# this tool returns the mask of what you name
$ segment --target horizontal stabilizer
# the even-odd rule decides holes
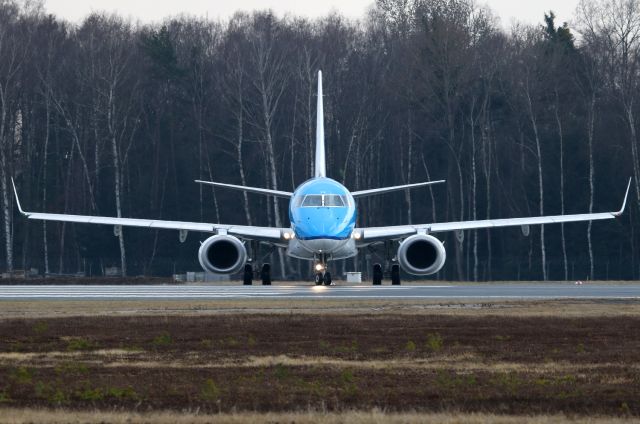
[[[354,198],[369,196],[410,189],[423,187],[436,184],[440,184],[445,182],[445,180],[440,180],[436,181],[427,182],[404,185],[373,189],[353,192],[351,193]]]
[[[253,193],[275,196],[276,197],[291,198],[294,193],[288,192],[268,189],[251,187],[236,185],[214,182],[205,181],[199,180],[195,180],[196,183],[237,190]]]

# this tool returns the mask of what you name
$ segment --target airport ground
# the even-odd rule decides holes
[[[640,301],[631,299],[492,301],[481,300],[285,299],[134,301],[0,301],[0,422],[326,422],[469,423],[500,422],[637,422],[640,416]]]

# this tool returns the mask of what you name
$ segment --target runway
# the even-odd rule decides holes
[[[618,285],[603,285],[541,284],[484,284],[464,285],[376,286],[367,285],[355,286],[313,286],[291,285],[257,286],[227,285],[212,285],[114,286],[0,286],[0,301],[17,300],[162,300],[253,299],[419,299],[450,300],[461,299],[512,300],[561,299],[617,299],[636,300],[640,299],[640,284]]]

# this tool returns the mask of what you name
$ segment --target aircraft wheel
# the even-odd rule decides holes
[[[246,264],[244,268],[243,283],[245,285],[252,285],[253,275],[253,268],[251,264]]]
[[[394,264],[391,268],[391,277],[392,285],[401,285],[400,272],[400,268],[398,264]]]
[[[382,267],[380,264],[375,264],[373,267],[373,285],[381,285],[382,283],[383,274]]]
[[[327,271],[324,275],[324,285],[326,286],[330,286],[332,283],[332,278],[330,273],[328,272]]]
[[[324,279],[322,274],[320,273],[316,273],[315,276],[315,284],[318,286],[323,284],[324,283]]]
[[[262,285],[271,285],[271,275],[270,270],[271,272],[271,266],[269,263],[265,263],[262,267],[261,271],[261,275]]]

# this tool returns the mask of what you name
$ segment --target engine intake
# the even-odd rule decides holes
[[[243,243],[235,237],[227,235],[215,235],[204,241],[199,248],[198,257],[200,264],[205,271],[218,274],[232,274],[241,270],[244,266],[247,260],[247,252]]]
[[[439,240],[432,236],[419,234],[410,237],[403,241],[398,250],[398,260],[403,270],[414,275],[429,275],[434,274],[441,270],[445,263],[446,259],[446,251],[443,244]]]

